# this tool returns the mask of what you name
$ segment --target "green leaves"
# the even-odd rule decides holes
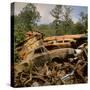
[[[82,11],[80,14],[80,22],[83,26],[83,33],[87,33],[88,25],[88,15],[83,13]]]
[[[52,11],[50,13],[52,16],[53,17],[56,19],[52,22],[55,30],[56,31],[55,35],[59,35],[70,34],[76,34],[87,33],[88,21],[87,16],[88,15],[83,12],[81,12],[80,16],[80,20],[78,22],[74,23],[71,17],[71,13],[73,9],[72,7],[68,6],[66,6],[56,5],[54,9],[52,9]]]
[[[67,6],[56,5],[54,9],[53,8],[50,14],[56,19],[53,21],[54,27],[55,25],[56,35],[60,35],[67,34],[69,31],[73,22],[70,16],[72,9],[71,7]]]
[[[25,28],[27,31],[32,30],[32,28],[35,26],[33,25],[37,25],[36,24],[40,18],[40,14],[39,13],[36,9],[36,7],[32,4],[27,4],[26,7],[24,7],[20,14],[17,16],[19,16],[21,21],[25,26]]]
[[[39,21],[40,17],[40,15],[38,11],[37,11],[35,6],[34,5],[30,3],[31,4],[27,4],[20,13],[20,15],[19,13],[16,17],[15,15],[14,21],[14,25],[15,35],[14,33],[15,37],[15,43],[17,43],[17,44],[23,41],[25,37],[25,33],[28,31],[32,31],[35,26],[36,26],[38,21]]]

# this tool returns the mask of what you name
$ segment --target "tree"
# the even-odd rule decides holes
[[[68,30],[70,30],[73,23],[72,19],[71,18],[71,14],[70,16],[72,9],[70,6],[64,6],[63,9],[64,9],[63,12],[63,21],[64,21],[63,25],[65,33],[68,34],[66,33],[70,31]]]
[[[37,11],[35,6],[32,4],[27,4],[18,15],[14,17],[14,26],[15,34],[14,32],[15,38],[15,43],[19,43],[24,40],[25,36],[25,32],[30,31],[32,31],[35,26],[36,26],[39,19],[40,19],[40,15],[38,11]]]
[[[74,33],[76,34],[80,33],[78,34],[82,34],[84,32],[83,29],[84,28],[82,24],[80,23],[82,22],[77,22],[74,26]]]
[[[74,33],[76,34],[81,33],[79,34],[87,33],[88,21],[87,16],[88,15],[83,12],[81,12],[80,15],[80,17],[78,22],[74,24]]]
[[[19,15],[18,15],[20,18],[21,22],[24,26],[26,31],[32,30],[32,29],[34,26],[34,24],[35,26],[40,18],[40,15],[36,8],[33,4],[27,4],[26,7],[25,6]]]
[[[88,25],[88,16],[87,18],[88,15],[83,12],[81,12],[80,15],[80,21],[83,26],[83,33],[87,33]]]
[[[73,23],[73,22],[70,15],[72,10],[73,9],[69,6],[66,6],[56,5],[54,9],[52,9],[51,14],[55,19],[53,22],[55,26],[56,31],[56,35],[68,34],[69,31],[70,33],[70,29]]]
[[[54,9],[52,9],[52,11],[50,13],[55,19],[53,22],[55,26],[56,32],[56,36],[58,33],[57,34],[58,31],[60,22],[62,21],[60,20],[62,15],[62,5],[56,5]]]

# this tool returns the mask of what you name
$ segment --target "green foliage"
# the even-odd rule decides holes
[[[88,22],[87,15],[88,14],[84,14],[82,11],[80,14],[80,20],[79,21],[75,23],[72,21],[71,15],[72,9],[73,11],[72,7],[68,6],[66,6],[56,5],[54,9],[51,9],[53,10],[49,13],[56,19],[51,23],[53,23],[54,29],[55,31],[56,29],[56,31],[55,35],[59,35],[70,34],[76,34],[87,33]]]
[[[55,35],[55,31],[56,32],[52,24],[46,25],[47,24],[42,24],[37,27],[39,29],[37,30],[41,32],[46,36],[44,37],[51,36]]]
[[[40,15],[38,11],[37,11],[35,6],[32,4],[27,4],[20,13],[20,15],[19,13],[16,17],[15,15],[14,22],[15,25],[14,26],[15,34],[14,32],[15,38],[15,43],[17,43],[17,44],[23,41],[25,37],[25,33],[28,31],[32,31],[35,26],[36,26],[39,19],[40,19]]]
[[[73,25],[73,30],[72,34],[80,34],[87,33],[88,25],[88,21],[87,14],[86,14],[83,12],[80,13],[80,17],[79,21],[74,24]]]
[[[36,7],[32,4],[27,4],[26,7],[25,6],[19,15],[18,15],[20,18],[21,22],[24,26],[26,31],[33,30],[31,29],[35,26],[33,25],[37,25],[36,24],[40,18],[40,14],[39,13],[36,9]]]
[[[83,25],[79,22],[78,22],[74,25],[75,31],[74,29],[74,33],[79,34],[77,33],[81,34],[84,33],[84,29]]]
[[[83,33],[87,33],[88,25],[88,15],[86,14],[83,13],[85,12],[81,12],[80,15],[80,23],[82,24],[83,28]]]
[[[87,29],[88,25],[87,22],[88,24],[87,14],[80,15],[80,20],[77,22],[75,23],[71,20],[73,19],[69,17],[71,17],[70,14],[71,9],[72,11],[71,6],[69,12],[67,9],[66,12],[67,10],[66,15],[64,11],[64,15],[62,21],[61,19],[57,20],[56,19],[51,23],[47,25],[43,24],[44,25],[39,25],[38,27],[39,31],[43,32],[45,35],[46,36],[60,35],[71,34],[80,34],[87,33]],[[58,25],[55,24],[58,23]],[[67,8],[69,9],[68,6]]]
[[[54,9],[53,8],[50,14],[56,19],[53,21],[53,23],[56,31],[56,35],[70,34],[72,31],[70,31],[72,28],[73,22],[70,15],[72,10],[72,8],[68,6],[66,6],[56,5]]]
[[[53,10],[49,13],[56,19],[53,21],[55,27],[56,33],[54,34],[58,35],[59,25],[61,21],[60,19],[62,15],[62,5],[56,5],[54,9],[51,9]]]

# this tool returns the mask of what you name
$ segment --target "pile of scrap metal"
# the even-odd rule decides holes
[[[14,68],[15,73],[14,80],[15,87],[32,86],[37,86],[54,85],[73,84],[82,83],[87,83],[88,77],[87,69],[88,61],[87,62],[88,54],[88,48],[87,43],[84,43],[78,46],[75,50],[75,48],[68,47],[70,48],[63,48],[53,45],[52,44],[53,48],[50,49],[45,46],[45,44],[43,44],[42,35],[42,34],[39,33],[39,37],[42,37],[38,39],[36,39],[36,37],[37,35],[32,38],[32,40],[30,37],[29,41],[27,40],[28,41],[24,43],[22,48],[29,45],[30,48],[26,51],[28,51],[27,57],[18,64],[16,64]],[[33,41],[33,48],[31,48],[32,43]],[[30,36],[31,38],[31,33]],[[40,43],[41,41],[42,43]]]
[[[85,42],[87,39],[87,35],[85,34],[77,34],[75,35],[70,35],[56,36],[46,37],[44,40],[44,45],[47,47],[53,47],[53,44],[55,46],[59,46],[61,48],[72,48],[70,47],[75,48],[76,48],[80,45],[84,43],[85,43]]]
[[[16,50],[18,53],[21,61],[22,60],[26,60],[27,56],[31,54],[33,50],[34,49],[41,45],[43,45],[43,40],[42,42],[43,38],[42,40],[43,36],[43,34],[39,32],[27,32],[26,35],[26,39],[22,42],[17,45],[16,46]]]

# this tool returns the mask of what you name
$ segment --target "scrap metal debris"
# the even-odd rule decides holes
[[[84,43],[75,49],[70,48],[70,49],[68,48],[69,51],[67,52],[67,50],[65,48],[58,48],[53,50],[53,49],[49,51],[41,44],[38,45],[39,42],[42,42],[40,37],[39,39],[34,38],[30,40],[38,40],[32,45],[33,47],[33,51],[30,46],[30,48],[28,50],[27,58],[22,58],[28,60],[24,60],[14,66],[14,74],[15,72],[14,81],[14,86],[16,87],[31,86],[33,87],[38,86],[55,85],[73,84],[82,83],[87,83],[87,79],[88,77],[87,72],[88,60],[87,62],[88,55],[87,57],[88,52],[87,47],[87,43]],[[58,56],[65,57],[64,59],[62,58],[60,59],[53,55],[60,51],[63,54],[62,51],[66,52],[67,55],[61,55],[59,52]],[[37,50],[37,46],[39,46],[40,47],[42,45],[42,46],[39,50],[39,47]],[[28,46],[26,42],[23,46],[24,48],[26,44]],[[56,57],[54,60],[50,57]],[[34,36],[36,37],[37,36],[34,32]],[[54,50],[58,51],[54,53],[51,52],[54,52]],[[47,60],[44,63],[43,59]],[[71,53],[70,56],[68,53]],[[31,52],[33,53],[31,56]],[[38,54],[37,55],[34,54],[37,53]],[[28,41],[30,42],[29,44],[32,42]],[[39,55],[38,52],[40,53]],[[36,55],[35,56],[34,56],[32,55]],[[61,51],[59,50],[61,49]],[[73,54],[73,58],[72,56]],[[40,58],[37,58],[38,57]]]

